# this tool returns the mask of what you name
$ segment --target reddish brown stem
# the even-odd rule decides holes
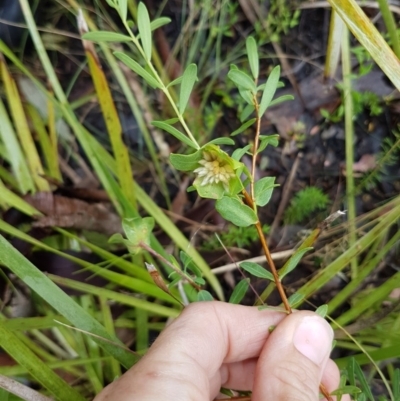
[[[261,119],[259,115],[259,105],[257,99],[254,94],[254,96],[253,96],[256,118],[256,132],[255,134],[253,147],[252,154],[252,161],[251,178],[252,176],[250,183],[250,193],[252,202],[254,202],[255,197],[254,190],[254,186],[256,167],[257,153],[259,144],[259,140],[261,125]]]
[[[202,288],[197,284],[194,281],[190,276],[185,274],[170,262],[144,242],[139,242],[139,246],[155,257],[163,263],[167,265],[183,278],[199,292]]]
[[[265,255],[275,282],[278,291],[285,308],[288,313],[293,313],[289,303],[285,292],[281,283],[281,281],[274,263],[266,240],[264,234],[262,230],[261,224],[258,220],[256,224],[255,224],[260,241]],[[245,189],[242,192],[244,196],[245,203],[254,210],[254,205],[253,201],[251,197]]]
[[[280,278],[277,271],[274,263],[271,256],[268,245],[261,227],[261,224],[258,220],[256,224],[255,224],[257,231],[261,244],[272,274],[274,278],[275,284],[277,288],[282,301],[286,310],[289,314],[293,312],[287,298],[286,294],[281,283]],[[254,210],[254,205],[253,201],[251,197],[245,189],[242,192],[244,196],[245,203]],[[323,394],[327,401],[333,401],[324,385],[321,382],[319,389],[322,394]]]

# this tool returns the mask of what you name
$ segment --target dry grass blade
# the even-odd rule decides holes
[[[333,8],[343,20],[354,35],[367,50],[386,75],[392,82],[397,89],[400,90],[400,76],[398,72],[400,67],[400,62],[387,43],[375,27],[362,10],[355,0],[328,0]]]

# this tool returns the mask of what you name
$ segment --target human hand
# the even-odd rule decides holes
[[[93,401],[189,401],[204,401],[213,400],[219,393],[221,387],[253,392],[251,401],[271,401],[288,400],[319,401],[319,384],[323,383],[329,393],[339,386],[339,371],[335,363],[329,359],[333,337],[333,332],[328,323],[315,313],[302,311],[288,315],[282,312],[267,309],[260,312],[257,308],[216,302],[200,302],[189,305],[182,313],[158,338],[143,358],[120,378],[108,386]],[[341,401],[350,401],[349,396],[343,396]],[[271,326],[277,327],[270,333]]]

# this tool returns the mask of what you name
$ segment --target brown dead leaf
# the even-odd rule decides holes
[[[179,190],[177,194],[173,200],[171,206],[171,212],[177,215],[183,216],[185,208],[188,202],[187,193],[187,188],[189,184],[189,177],[185,177],[182,181],[179,187]]]
[[[353,164],[353,171],[356,172],[364,173],[374,169],[376,166],[376,156],[373,154],[366,154],[361,157],[359,161]]]
[[[54,226],[99,232],[107,235],[111,235],[115,233],[122,233],[121,220],[119,216],[111,211],[108,206],[102,203],[90,203],[77,199],[70,198],[46,192],[41,192],[34,195],[29,195],[25,197],[26,201],[46,216],[38,217],[36,222],[32,225],[36,227],[50,227]]]

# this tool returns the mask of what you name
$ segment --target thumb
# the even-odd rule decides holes
[[[260,355],[256,368],[252,401],[273,401],[288,400],[319,401],[319,387],[322,375],[328,360],[331,349],[333,337],[333,331],[327,322],[315,313],[302,311],[291,314],[279,324],[269,337]]]

